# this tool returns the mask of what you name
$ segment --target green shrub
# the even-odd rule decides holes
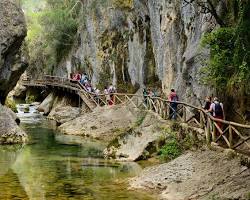
[[[29,96],[27,96],[25,100],[27,104],[28,103],[29,104],[35,102],[36,98],[35,96],[31,95]]]
[[[173,138],[169,140],[168,140],[164,146],[159,150],[158,154],[159,154],[161,159],[166,161],[175,159],[176,158],[181,155],[182,151],[182,150],[176,139],[177,138]]]
[[[15,101],[10,98],[7,98],[5,102],[5,105],[10,108],[13,112],[17,113],[18,112],[17,109]]]

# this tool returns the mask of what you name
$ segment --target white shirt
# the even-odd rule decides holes
[[[212,110],[213,114],[214,117],[215,115],[215,104],[218,104],[220,102],[216,101],[210,105],[210,109]],[[221,102],[220,105],[223,111],[223,105]]]

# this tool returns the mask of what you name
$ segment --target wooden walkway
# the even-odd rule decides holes
[[[183,102],[178,102],[176,117],[177,121],[181,123],[186,123],[191,126],[200,128],[204,130],[205,136],[208,143],[214,142],[218,142],[219,140],[223,140],[226,148],[235,149],[233,150],[241,151],[250,155],[250,125],[241,124],[234,122],[217,119],[213,117],[209,114],[203,109]],[[30,80],[28,79],[22,80],[22,85],[30,87],[56,87],[65,90],[69,90],[76,93],[84,102],[91,111],[95,108],[99,106],[103,106],[108,104],[105,94],[96,95],[95,93],[88,92],[83,85],[76,81],[65,78],[53,76],[44,76],[44,78],[40,80]],[[118,93],[114,93],[113,98],[114,104],[122,104],[128,106],[132,106],[140,109],[144,109],[152,111],[156,113],[164,119],[168,119],[170,118],[169,114],[172,109],[173,112],[173,108],[170,106],[171,102],[165,99],[158,97],[152,97],[140,95],[132,94]],[[217,124],[222,123],[222,128]]]

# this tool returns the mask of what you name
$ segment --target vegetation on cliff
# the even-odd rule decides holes
[[[76,20],[78,13],[77,7],[75,7],[75,1],[71,0],[64,1],[64,0],[55,1],[51,0],[41,1],[34,3],[33,0],[23,0],[23,7],[25,11],[28,24],[28,35],[27,39],[29,47],[30,56],[30,60],[31,66],[42,66],[47,72],[55,67],[61,60],[70,50],[75,40],[75,36],[77,32],[77,20]]]
[[[230,110],[232,110],[232,103],[237,107],[238,115],[240,112],[241,120],[245,121],[247,118],[248,99],[250,95],[250,86],[249,82],[250,76],[250,1],[241,0],[237,1],[232,1],[229,11],[224,18],[225,26],[216,29],[204,36],[201,45],[209,47],[211,56],[209,60],[205,63],[205,67],[201,71],[203,74],[202,81],[217,90],[221,94],[226,95],[225,100],[230,97],[232,99],[230,103]]]

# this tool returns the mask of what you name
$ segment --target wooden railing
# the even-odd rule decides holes
[[[122,104],[127,106],[131,106],[136,108],[149,110],[155,112],[164,119],[170,119],[174,117],[178,122],[186,123],[194,127],[203,129],[208,143],[213,142],[219,142],[223,146],[227,148],[238,150],[242,151],[250,156],[250,145],[248,142],[250,139],[250,125],[246,125],[224,120],[217,119],[212,116],[203,109],[183,102],[177,102],[177,107],[178,108],[174,109],[171,102],[163,98],[146,96],[134,94],[118,93],[113,93],[111,101],[113,101],[112,104]],[[104,94],[97,94],[87,91],[85,87],[77,81],[66,78],[59,77],[53,76],[45,76],[40,80],[35,80],[27,79],[22,80],[22,84],[28,86],[45,87],[50,86],[54,86],[62,88],[66,88],[74,91],[80,95],[82,95],[86,98],[83,99],[90,101],[94,107],[108,105],[110,101],[106,100],[110,97]]]

